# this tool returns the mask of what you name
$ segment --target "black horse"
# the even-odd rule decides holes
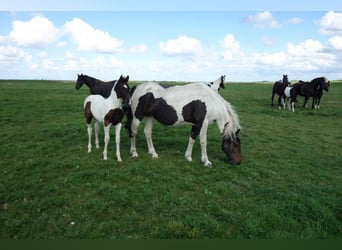
[[[329,81],[324,77],[318,77],[309,82],[299,81],[298,83],[294,84],[290,91],[290,97],[291,101],[292,111],[294,111],[294,104],[296,101],[297,96],[299,95],[304,97],[304,103],[302,107],[305,108],[308,100],[311,96],[313,98],[312,105],[312,109],[317,108],[319,108],[320,100],[323,94],[323,90],[327,91],[328,92],[329,91],[330,81]]]
[[[104,97],[109,97],[112,89],[117,80],[109,81],[110,82],[105,82],[89,76],[81,74],[80,76],[78,73],[78,77],[76,83],[76,89],[78,90],[83,86],[81,85],[85,84],[89,87],[91,95],[92,94],[98,94],[103,96]]]
[[[272,96],[271,101],[272,101],[271,105],[274,106],[274,96],[275,94],[279,95],[278,102],[278,108],[281,109],[281,101],[283,98],[283,103],[285,103],[285,99],[286,97],[284,92],[286,87],[289,86],[288,76],[287,75],[283,75],[283,77],[282,81],[278,81],[274,83],[272,92]]]

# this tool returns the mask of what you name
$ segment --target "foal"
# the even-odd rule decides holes
[[[92,120],[94,117],[96,121],[94,126],[95,132],[95,140],[96,148],[99,148],[99,138],[98,140],[99,123],[104,123],[104,134],[105,132],[104,143],[105,143],[104,148],[103,154],[104,160],[107,160],[107,149],[108,143],[110,139],[110,126],[114,125],[116,129],[115,133],[116,135],[116,155],[118,162],[122,162],[120,151],[120,133],[122,125],[122,119],[124,115],[122,101],[126,105],[130,105],[130,99],[129,88],[128,84],[129,76],[125,77],[121,76],[119,79],[114,85],[108,98],[104,98],[103,96],[99,95],[91,95],[86,98],[84,102],[84,113],[86,120],[87,124],[88,140],[88,153],[90,153],[92,148],[91,141],[92,128],[91,125]]]

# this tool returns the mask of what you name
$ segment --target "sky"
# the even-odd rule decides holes
[[[213,81],[221,75],[226,75],[226,81],[273,81],[281,79],[283,74],[288,74],[289,80],[310,80],[319,76],[326,76],[329,80],[342,79],[342,1],[336,0],[316,1],[298,0],[294,1],[246,0],[233,1],[203,0],[144,1],[132,0],[119,1],[101,0],[94,1],[86,0],[53,1],[33,0],[2,0],[0,4],[0,79],[28,79],[75,80],[78,74],[87,74],[102,80],[116,80],[121,74],[130,76],[130,80],[183,81]]]

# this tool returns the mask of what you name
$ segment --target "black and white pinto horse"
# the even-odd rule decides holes
[[[110,129],[111,125],[114,125],[116,129],[115,131],[116,139],[116,156],[118,161],[121,162],[122,161],[120,151],[120,133],[122,125],[122,121],[124,114],[123,108],[123,103],[130,106],[130,97],[129,88],[128,84],[129,76],[125,77],[121,76],[111,89],[111,93],[109,97],[105,98],[101,95],[90,95],[85,99],[84,104],[84,114],[86,119],[88,136],[88,153],[90,153],[92,148],[91,140],[92,130],[91,121],[92,123],[93,117],[96,121],[94,126],[95,132],[95,142],[96,148],[99,148],[99,140],[98,136],[99,126],[100,123],[104,124],[104,131],[105,135],[104,140],[104,147],[103,156],[104,160],[107,160],[107,148],[110,138]]]
[[[88,75],[78,74],[78,77],[76,83],[76,89],[79,90],[83,85],[84,84],[88,86],[91,94],[96,94],[101,95],[104,97],[109,97],[112,89],[117,80],[109,81],[110,82],[105,82],[89,76]]]
[[[215,121],[221,133],[222,141],[221,147],[231,164],[240,164],[241,160],[240,133],[240,126],[238,116],[231,105],[226,101],[215,91],[208,91],[208,87],[202,83],[194,83],[168,88],[164,88],[157,83],[153,82],[139,84],[131,95],[132,104],[128,117],[128,127],[131,138],[131,147],[130,152],[133,157],[137,157],[136,142],[136,137],[139,125],[144,117],[146,118],[144,131],[148,148],[148,153],[152,155],[152,158],[159,158],[152,141],[152,136],[153,118],[162,124],[169,126],[174,126],[187,124],[192,125],[191,134],[189,138],[189,142],[185,153],[185,157],[188,161],[192,161],[192,152],[196,137],[200,135],[201,153],[201,160],[205,166],[211,166],[212,164],[209,160],[207,154],[207,130],[209,124]]]
[[[273,107],[274,105],[274,97],[276,93],[279,96],[278,101],[278,107],[280,110],[282,105],[284,109],[285,107],[285,101],[286,97],[284,92],[286,87],[290,86],[289,85],[288,77],[287,75],[283,75],[283,77],[282,81],[278,81],[274,83],[272,91],[271,104]]]
[[[329,81],[324,77],[318,77],[309,82],[299,81],[299,82],[290,87],[286,88],[285,93],[287,97],[290,97],[289,109],[293,111],[294,112],[295,103],[298,95],[303,96],[304,98],[304,103],[302,107],[305,108],[308,100],[311,96],[313,98],[312,103],[312,109],[319,109],[320,107],[320,100],[323,94],[323,90],[327,91],[328,92],[329,91],[330,81]]]

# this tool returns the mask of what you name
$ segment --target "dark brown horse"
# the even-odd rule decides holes
[[[327,91],[328,92],[330,84],[330,80],[329,82],[325,77],[318,77],[309,82],[299,81],[299,82],[293,85],[290,91],[291,107],[293,112],[294,110],[294,104],[296,101],[297,96],[299,95],[304,97],[304,103],[302,107],[305,108],[308,100],[311,96],[313,98],[312,105],[312,109],[317,108],[319,108],[320,100],[323,94],[323,90]]]
[[[104,97],[109,97],[112,89],[117,80],[109,81],[110,82],[105,82],[89,76],[81,74],[80,76],[78,73],[78,77],[76,83],[76,89],[79,90],[82,86],[84,84],[88,86],[91,94],[98,94],[103,96]]]
[[[281,101],[284,105],[286,97],[284,92],[286,87],[289,86],[288,76],[287,75],[283,75],[283,77],[282,81],[278,81],[274,83],[272,91],[272,96],[271,101],[272,99],[271,105],[274,106],[274,95],[276,94],[279,96],[278,101],[278,108],[281,109]],[[283,103],[282,101],[283,99]]]

